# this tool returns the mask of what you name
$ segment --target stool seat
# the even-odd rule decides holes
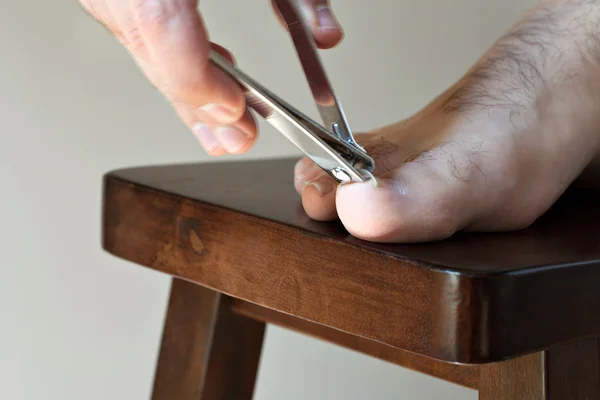
[[[103,248],[114,255],[227,296],[230,307],[240,314],[263,321],[278,323],[397,363],[410,359],[429,373],[444,377],[437,369],[438,362],[472,365],[500,362],[547,349],[555,345],[598,336],[600,329],[600,192],[590,189],[571,189],[543,216],[526,230],[498,233],[460,233],[447,240],[420,244],[381,244],[362,241],[350,235],[340,222],[315,222],[306,216],[293,186],[293,169],[296,158],[138,167],[112,171],[104,176]],[[476,370],[465,367],[451,379],[472,387],[477,386]]]

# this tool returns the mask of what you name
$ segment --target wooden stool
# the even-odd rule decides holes
[[[294,159],[131,168],[106,174],[104,182],[103,247],[113,255],[174,276],[154,386],[154,400],[251,400],[266,323],[272,323],[341,345],[388,361],[479,390],[481,400],[567,400],[600,399],[599,343],[600,329],[600,192],[569,190],[549,212],[528,229],[513,233],[459,234],[448,240],[426,244],[390,245],[367,243],[350,236],[340,223],[320,223],[307,218],[292,184]]]

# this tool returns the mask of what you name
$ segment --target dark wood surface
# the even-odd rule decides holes
[[[402,350],[346,333],[302,319],[238,299],[234,299],[231,305],[232,309],[236,312],[254,319],[296,331],[349,349],[435,377],[464,386],[476,389],[479,381],[479,366],[461,365],[442,362],[428,357]]]
[[[518,358],[498,363],[482,366],[479,387],[479,400],[600,400],[600,371],[598,363],[598,338],[592,338],[556,346],[546,351],[531,354]]]
[[[186,281],[174,279],[172,286],[159,357],[155,375],[152,399],[157,400],[251,400],[253,394],[262,346],[265,323],[233,313],[229,304],[230,299],[219,293]]]
[[[514,359],[509,360],[495,364],[486,365],[481,367],[481,376],[479,384],[479,400],[546,400],[545,393],[544,370],[544,352],[538,352]]]
[[[559,204],[549,216],[542,218],[531,228],[516,232],[485,234],[458,234],[450,239],[433,243],[400,245],[368,243],[350,236],[340,223],[322,223],[310,220],[303,211],[299,198],[292,185],[294,160],[280,160],[215,163],[132,168],[116,171],[110,175],[138,184],[166,192],[178,197],[185,197],[216,205],[292,226],[316,234],[356,246],[410,260],[425,266],[474,274],[486,275],[490,273],[572,263],[600,261],[600,200],[600,191],[580,190],[585,195],[577,197],[576,206],[583,210],[571,210],[572,196]]]
[[[546,387],[548,400],[600,400],[600,370],[599,359],[600,351],[598,338],[592,338],[557,346],[546,352]]]
[[[593,191],[572,191],[532,227],[518,232],[490,234],[460,234],[448,240],[433,243],[410,245],[385,245],[364,242],[350,236],[339,222],[321,223],[310,220],[303,212],[299,198],[292,186],[294,160],[259,161],[148,167],[121,170],[106,174],[103,228],[103,247],[114,255],[163,272],[184,278],[234,297],[384,344],[445,361],[465,363],[483,363],[502,360],[542,350],[554,344],[600,333],[600,195]]]

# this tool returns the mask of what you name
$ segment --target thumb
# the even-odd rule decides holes
[[[340,43],[343,38],[343,30],[339,22],[335,17],[329,4],[329,0],[271,0],[272,6],[281,23],[285,26],[284,22],[278,10],[277,5],[279,1],[298,1],[298,4],[305,20],[312,31],[314,39],[318,47],[322,49],[328,49],[334,47]]]

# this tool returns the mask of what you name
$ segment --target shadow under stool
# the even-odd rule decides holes
[[[108,172],[104,178],[103,249],[120,258],[171,275],[173,279],[152,395],[154,400],[248,400],[252,399],[266,322],[278,325],[412,369],[478,390],[481,400],[600,400],[599,342],[600,330],[600,191],[571,189],[531,227],[514,233],[458,234],[447,240],[421,244],[379,244],[362,241],[350,236],[340,222],[322,223],[307,218],[292,184],[295,159],[272,160],[137,167]]]

